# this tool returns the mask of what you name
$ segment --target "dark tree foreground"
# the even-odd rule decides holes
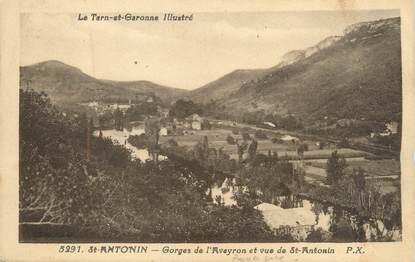
[[[45,94],[20,90],[20,198],[19,202],[21,230],[20,241],[41,241],[46,238],[50,241],[151,242],[254,242],[272,241],[275,237],[263,220],[260,212],[250,208],[248,212],[240,207],[226,207],[213,204],[206,193],[210,182],[208,176],[203,176],[204,170],[195,160],[186,163],[170,160],[143,163],[130,159],[130,152],[123,147],[106,138],[92,136],[92,131],[86,118],[62,114],[54,108]],[[155,147],[159,143],[153,131],[157,129],[156,123],[149,123],[146,130],[153,137],[152,141]],[[51,231],[50,227],[57,228]]]

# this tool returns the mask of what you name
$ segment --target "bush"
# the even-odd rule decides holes
[[[346,148],[350,146],[349,141],[347,138],[342,138],[340,142],[338,142],[337,146],[340,148]]]
[[[232,132],[233,135],[238,135],[239,133],[238,129],[233,129]]]
[[[326,242],[331,240],[332,234],[331,233],[320,228],[316,229],[318,230],[313,230],[308,236],[306,240],[308,242]]]
[[[137,135],[129,136],[127,141],[132,145],[137,148],[140,149],[144,149],[148,147],[148,139],[146,135],[144,134],[139,134],[141,135]]]
[[[172,138],[168,140],[167,143],[169,146],[174,147],[178,146],[177,140],[176,142],[173,138]]]
[[[236,143],[235,138],[230,135],[228,135],[226,139],[227,143],[231,145],[235,145]]]
[[[267,139],[267,137],[266,133],[262,130],[257,130],[254,135],[256,137],[254,138],[261,139]]]
[[[243,132],[242,135],[243,140],[247,141],[245,140],[251,140],[250,134],[246,132]]]
[[[283,142],[280,138],[276,137],[272,137],[274,138],[271,138],[271,142],[275,144],[275,143],[282,144]]]
[[[204,130],[210,130],[212,127],[211,123],[206,119],[203,119],[201,124],[201,128]]]

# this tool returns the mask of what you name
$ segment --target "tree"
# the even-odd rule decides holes
[[[196,144],[194,148],[195,156],[198,161],[205,161],[208,159],[209,155],[209,148],[208,137],[206,136],[205,135],[202,139],[202,141],[200,141]]]
[[[145,135],[147,136],[148,146],[148,150],[149,152],[152,156],[153,161],[157,164],[158,160],[159,148],[160,126],[160,123],[158,119],[154,118],[151,118],[145,121]]]
[[[243,155],[247,149],[248,147],[248,145],[246,141],[244,139],[241,143],[237,138],[236,142],[238,157],[239,164],[240,163],[242,163],[243,159]]]
[[[150,143],[146,134],[142,134],[138,135],[131,135],[128,137],[128,141],[130,144],[138,149],[145,149],[149,148]]]
[[[363,168],[359,167],[357,170],[353,170],[353,179],[354,185],[358,192],[358,197],[359,205],[364,206],[364,195],[366,187],[365,172]]]
[[[174,118],[178,118],[182,119],[187,117],[193,114],[193,113],[197,113],[199,114],[201,113],[201,109],[194,103],[190,100],[186,100],[180,99],[174,103],[169,112],[169,116]]]
[[[256,154],[257,152],[258,142],[254,139],[252,139],[252,140],[248,147],[248,159],[252,160],[255,159]]]
[[[304,157],[305,148],[304,144],[301,143],[297,148],[297,155],[299,159],[303,159]]]
[[[201,124],[201,128],[204,130],[210,130],[212,127],[211,122],[210,124],[209,120],[205,119],[203,119]]]
[[[242,134],[242,139],[245,141],[251,140],[250,134],[247,132],[242,132],[241,136]]]
[[[327,171],[327,178],[326,183],[330,185],[335,184],[337,184],[344,175],[345,168],[348,166],[344,157],[339,157],[339,156],[336,149],[330,157],[327,162],[326,173]]]
[[[100,127],[109,127],[113,128],[113,123],[111,122],[115,120],[114,116],[112,112],[108,110],[104,112],[98,116],[98,122]]]
[[[357,237],[356,234],[351,226],[345,218],[341,218],[333,224],[333,234],[332,241],[337,242],[342,242],[340,243],[347,242],[352,242],[356,241]]]
[[[118,108],[114,111],[115,128],[117,130],[122,131],[124,127],[124,115],[122,111]]]
[[[226,139],[227,143],[231,145],[235,145],[236,143],[236,142],[233,136],[229,135],[228,135]]]
[[[128,116],[131,121],[136,121],[141,120],[146,116],[153,116],[157,115],[158,111],[157,108],[157,104],[152,102],[143,102],[139,104],[131,106],[126,112],[126,116]]]
[[[96,212],[100,210],[102,204],[106,199],[105,192],[110,189],[109,182],[97,178],[98,171],[97,166],[102,167],[110,165],[109,157],[129,160],[129,152],[120,146],[114,146],[115,151],[108,148],[98,151],[100,145],[105,144],[108,140],[92,137],[91,123],[85,116],[77,117],[68,114],[65,118],[51,103],[45,93],[38,93],[31,90],[24,91],[20,90],[20,141],[19,206],[22,221],[27,222],[69,224],[85,225],[89,220],[92,224],[97,218]],[[97,152],[100,154],[100,160],[97,160]]]

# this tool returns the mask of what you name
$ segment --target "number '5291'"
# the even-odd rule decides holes
[[[58,252],[61,253],[80,253],[81,251],[81,246],[68,245],[64,246],[60,245],[62,246],[59,246],[59,248]]]

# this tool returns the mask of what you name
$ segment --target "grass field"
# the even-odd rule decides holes
[[[188,135],[170,136],[162,136],[160,139],[160,143],[164,143],[171,139],[173,139],[181,146],[193,147],[197,142],[202,141],[203,137],[207,136],[210,147],[219,148],[223,148],[223,150],[233,158],[237,158],[237,149],[236,145],[230,145],[226,140],[227,136],[231,135],[235,139],[243,140],[240,134],[237,135],[233,134],[231,130],[227,129],[215,129],[210,130],[202,130],[198,131],[194,130],[190,131]],[[366,152],[345,148],[337,148],[333,146],[323,149],[319,149],[315,141],[307,141],[301,141],[308,145],[309,150],[304,153],[305,158],[328,158],[334,150],[337,150],[339,154],[345,157],[362,157],[368,155]],[[297,145],[290,142],[281,144],[272,142],[270,138],[274,137],[269,134],[267,139],[257,139],[258,143],[258,152],[266,154],[270,151],[277,152],[279,156],[285,156],[292,157],[297,155],[296,151]],[[252,138],[254,135],[254,130],[250,132]]]
[[[365,170],[368,176],[400,176],[400,165],[399,161],[391,159],[387,159],[383,160],[365,160],[353,161],[347,160],[348,166],[347,170],[352,173],[353,168],[357,168],[361,167]],[[311,162],[310,165],[317,168],[326,168],[326,163],[322,162]]]

